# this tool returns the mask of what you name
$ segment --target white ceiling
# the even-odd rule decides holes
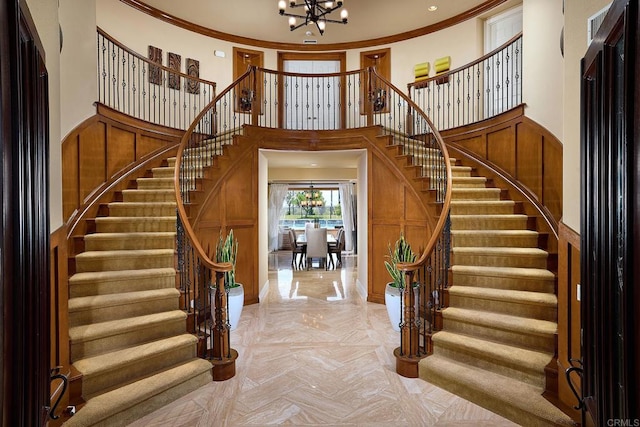
[[[338,169],[350,169],[357,168],[359,159],[363,154],[363,150],[325,151],[300,151],[260,150],[268,160],[269,168],[290,168],[313,169],[325,169],[329,168]]]
[[[288,26],[288,18],[278,15],[278,0],[186,0],[182,1],[168,0],[142,0],[146,4],[169,14],[210,29],[233,35],[274,42],[291,43],[302,43],[304,39],[316,39],[318,44],[350,42],[368,40],[393,35],[428,26],[460,14],[486,2],[485,0],[344,0],[344,7],[349,13],[349,21],[348,25],[328,24],[322,37],[314,26],[303,27],[292,32]],[[429,12],[427,8],[433,5],[439,7],[435,12]],[[334,19],[340,19],[339,10],[332,13]],[[312,36],[305,36],[306,31],[312,31]]]

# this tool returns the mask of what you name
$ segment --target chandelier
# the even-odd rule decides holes
[[[314,215],[313,209],[316,207],[322,207],[324,203],[323,202],[322,197],[320,191],[314,190],[313,185],[310,185],[310,188],[304,192],[304,199],[300,201],[300,206],[306,210],[307,215]]]
[[[323,35],[327,22],[334,23],[339,23],[346,24],[348,19],[348,13],[346,9],[342,10],[340,16],[341,20],[327,19],[326,16],[327,15],[343,6],[343,1],[305,0],[299,3],[297,0],[289,0],[289,7],[293,9],[301,7],[304,7],[305,15],[285,12],[287,3],[285,0],[280,0],[278,4],[280,15],[289,17],[289,22],[290,30],[292,31],[310,23],[314,23],[318,29],[321,35]],[[302,18],[304,21],[298,24],[296,18]]]

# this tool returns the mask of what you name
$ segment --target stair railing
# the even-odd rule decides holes
[[[211,305],[215,296],[216,307],[226,307],[225,287],[220,285],[228,265],[218,264],[211,258],[212,250],[205,251],[191,225],[187,211],[189,204],[197,202],[197,192],[213,164],[236,135],[243,135],[245,125],[296,130],[327,130],[378,126],[384,135],[390,135],[416,169],[420,183],[429,190],[429,203],[435,203],[441,213],[426,247],[417,263],[400,265],[409,283],[419,283],[417,295],[405,291],[400,346],[396,351],[398,372],[407,376],[417,376],[417,362],[430,352],[431,335],[437,327],[438,310],[443,307],[449,261],[449,207],[451,195],[451,168],[448,154],[440,135],[424,112],[411,100],[372,68],[345,73],[310,75],[280,72],[250,66],[247,71],[216,97],[196,118],[184,136],[177,154],[175,187],[178,204],[178,259],[184,310],[188,312],[193,330],[214,341],[203,344],[199,354],[223,364],[233,356],[233,350],[228,346],[229,336],[228,314],[225,310],[212,316]],[[214,350],[213,344],[227,342],[223,354]],[[415,297],[420,303],[416,312]]]
[[[422,81],[408,83],[408,96],[431,118],[437,129],[441,131],[473,123],[496,116],[522,103],[522,59],[522,32],[496,49],[473,62],[454,70],[442,73]]]
[[[98,102],[108,106],[125,114],[159,125],[186,130],[203,108],[211,102],[216,93],[216,83],[199,78],[162,65],[162,53],[160,53],[160,63],[148,59],[124,46],[104,31],[98,27],[97,32],[98,82]],[[191,61],[184,67],[196,72],[197,63]]]

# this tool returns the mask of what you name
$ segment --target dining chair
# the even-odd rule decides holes
[[[342,252],[345,248],[345,237],[344,228],[340,228],[336,237],[336,242],[328,245],[328,251],[329,261],[334,269],[336,266],[342,266],[342,261],[341,256]],[[336,256],[336,263],[334,264],[333,258],[333,254],[337,255]]]
[[[327,262],[326,262],[328,253],[327,238],[327,228],[310,228],[306,230],[307,249],[306,247],[306,264],[308,270],[312,265],[313,259],[319,259],[319,266],[327,268]]]
[[[290,237],[292,252],[292,259],[291,263],[292,267],[298,266],[299,269],[303,267],[306,260],[306,245],[298,243],[296,234],[294,229],[289,229],[289,233]],[[298,263],[298,256],[300,256],[300,260]]]

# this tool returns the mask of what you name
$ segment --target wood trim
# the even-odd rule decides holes
[[[581,318],[580,313],[580,302],[577,298],[577,286],[580,282],[580,235],[561,221],[558,228],[559,237],[558,248],[558,351],[557,355],[558,381],[558,399],[569,409],[568,413],[575,420],[580,420],[580,411],[571,408],[578,405],[575,397],[568,384],[564,372],[572,366],[580,366],[575,361],[582,359],[580,344]],[[572,382],[578,391],[581,386],[580,378],[576,375],[572,375]]]
[[[310,45],[276,42],[245,37],[222,32],[187,21],[153,7],[140,0],[119,0],[127,5],[150,16],[181,28],[209,37],[234,43],[277,50],[310,51],[344,50],[366,48],[399,42],[439,31],[458,24],[467,20],[478,16],[506,2],[508,0],[488,0],[481,4],[460,14],[432,25],[386,37],[350,42],[328,44]],[[274,1],[274,12],[276,4]]]

